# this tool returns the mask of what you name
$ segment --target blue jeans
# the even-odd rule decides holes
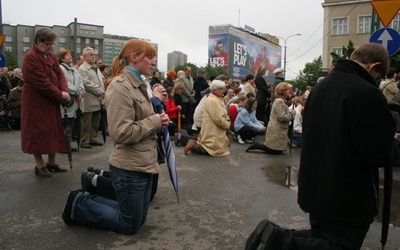
[[[149,206],[152,181],[152,174],[146,173],[123,170],[110,165],[110,169],[112,181],[116,196],[117,201],[107,199],[100,196],[92,195],[88,193],[80,193],[76,198],[73,204],[71,218],[78,222],[89,225],[108,229],[125,234],[135,234],[145,222],[147,215]]]
[[[302,135],[303,134],[299,133],[294,132],[292,136],[292,143],[298,146],[301,146],[302,142]]]

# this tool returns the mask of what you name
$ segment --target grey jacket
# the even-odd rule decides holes
[[[63,63],[60,66],[64,74],[67,81],[68,87],[68,91],[72,100],[73,97],[73,105],[67,108],[67,114],[69,118],[74,118],[76,115],[76,111],[78,108],[78,102],[77,97],[80,93],[84,93],[85,95],[85,90],[82,79],[75,67],[71,67]],[[61,112],[63,118],[64,116],[64,109],[65,108],[61,107]],[[82,101],[80,105],[80,107],[83,112],[83,98]]]
[[[101,106],[101,97],[104,92],[104,86],[102,78],[103,77],[100,71],[97,67],[95,68],[89,64],[85,61],[79,68],[78,70],[83,80],[84,87],[86,91],[84,99],[84,112],[92,112],[100,110]]]
[[[189,102],[189,98],[193,93],[194,82],[192,77],[190,75],[189,79],[184,73],[179,79],[179,81],[183,83],[184,87],[181,94],[182,102],[186,103]]]

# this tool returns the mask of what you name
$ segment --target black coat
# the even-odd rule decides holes
[[[164,80],[163,85],[166,90],[167,90],[168,87],[174,87],[174,83],[173,80],[168,77]]]
[[[255,82],[257,90],[256,97],[258,105],[265,106],[267,103],[268,98],[271,98],[271,94],[268,90],[267,87],[267,83],[264,77],[260,75],[259,75],[255,77]]]
[[[202,97],[201,94],[201,92],[209,87],[208,83],[204,77],[202,77],[198,76],[194,81],[194,86],[195,96],[194,96],[197,101],[197,103],[199,103]]]
[[[378,212],[378,167],[382,167],[388,164],[390,147],[391,147],[395,130],[393,119],[387,106],[385,98],[379,90],[370,74],[356,62],[349,60],[340,60],[336,65],[334,70],[321,82],[315,86],[308,97],[304,112],[301,159],[300,161],[298,203],[303,210],[325,221],[346,224],[370,224]]]

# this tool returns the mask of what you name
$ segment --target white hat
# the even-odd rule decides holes
[[[284,72],[284,69],[282,68],[278,68],[274,70],[273,73],[274,74],[276,75],[277,74]]]

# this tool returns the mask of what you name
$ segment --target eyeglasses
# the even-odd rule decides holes
[[[43,41],[43,43],[47,45],[47,46],[52,45],[50,46],[55,46],[55,43]]]

